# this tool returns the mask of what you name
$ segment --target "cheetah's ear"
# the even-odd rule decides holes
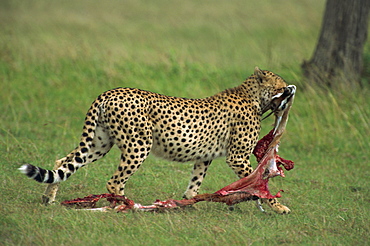
[[[262,70],[258,67],[256,66],[254,70],[254,75],[255,75],[262,80],[265,76],[265,75]]]

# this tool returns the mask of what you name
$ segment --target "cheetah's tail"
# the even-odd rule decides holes
[[[101,96],[99,96],[93,103],[93,104],[88,111],[85,119],[84,130],[80,142],[79,146],[72,152],[68,158],[68,162],[63,162],[63,165],[57,165],[57,168],[54,170],[49,170],[45,169],[29,164],[22,165],[19,169],[21,172],[30,178],[35,180],[41,183],[47,183],[49,184],[58,183],[66,180],[73,174],[81,167],[87,164],[86,157],[89,153],[89,146],[91,146],[95,135],[97,124],[101,110],[99,105]]]
[[[47,183],[51,184],[54,183],[58,183],[64,181],[71,175],[72,175],[72,172],[68,172],[66,173],[63,171],[59,169],[60,170],[48,170],[35,166],[31,164],[25,164],[20,167],[19,170],[24,174],[30,178],[35,180],[41,183]]]

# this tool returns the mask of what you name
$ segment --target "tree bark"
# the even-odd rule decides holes
[[[327,0],[322,26],[321,32],[316,49],[310,61],[304,61],[302,66],[305,77],[312,81],[316,82],[325,86],[334,87],[349,87],[359,83],[363,67],[363,51],[367,36],[369,18],[370,0]]]

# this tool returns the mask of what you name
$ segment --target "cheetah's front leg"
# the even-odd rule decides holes
[[[266,203],[273,211],[279,214],[289,214],[291,211],[287,206],[283,205],[275,198],[273,199],[261,199],[262,201],[262,203]]]
[[[249,161],[242,161],[238,162],[232,161],[230,159],[229,165],[234,171],[238,176],[239,178],[243,178],[247,176],[254,171]],[[288,207],[283,205],[275,198],[276,199],[261,199],[262,203],[266,203],[273,211],[279,214],[289,214],[291,211]],[[259,206],[261,209],[260,205]]]
[[[206,174],[208,167],[211,163],[211,161],[206,161],[204,162],[196,162],[194,165],[191,179],[190,179],[188,187],[183,196],[183,198],[188,199],[190,199],[197,195],[199,191],[199,189]]]

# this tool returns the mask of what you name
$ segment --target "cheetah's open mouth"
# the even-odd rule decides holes
[[[274,112],[283,111],[286,107],[288,102],[294,97],[296,90],[296,86],[294,85],[289,85],[286,87],[285,88],[283,93],[280,93],[272,97],[271,110]]]
[[[267,119],[270,115],[274,114],[276,118],[275,121],[275,130],[279,125],[281,121],[282,117],[282,116],[286,110],[287,106],[292,104],[296,90],[296,86],[294,85],[287,85],[289,86],[285,87],[284,92],[278,94],[272,97],[272,99],[271,104],[267,107],[270,107],[266,110],[270,110],[272,111],[261,120]]]
[[[294,100],[294,98],[296,90],[296,86],[294,85],[290,85],[285,88],[284,92],[276,95],[273,98],[272,104],[273,104],[272,112],[274,113],[275,117],[275,122],[274,126],[275,130],[274,132],[277,132],[277,128],[284,130],[286,125],[288,114],[288,112]],[[283,121],[285,125],[281,126],[280,125],[284,116],[287,119]]]

